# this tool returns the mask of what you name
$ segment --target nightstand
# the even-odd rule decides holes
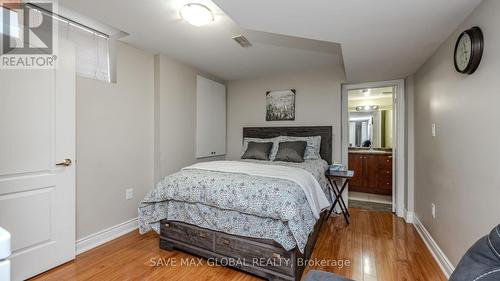
[[[338,203],[347,224],[349,224],[349,219],[350,214],[344,201],[342,195],[350,180],[354,175],[354,171],[334,171],[326,170],[325,175],[328,180],[330,184],[330,189],[334,192],[335,199],[329,212],[327,218],[328,219]],[[340,189],[335,181],[339,179],[343,181],[342,187]]]

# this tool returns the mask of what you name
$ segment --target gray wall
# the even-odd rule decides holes
[[[159,178],[177,171],[181,168],[200,160],[195,159],[196,75],[199,74],[216,81],[223,82],[194,68],[161,55],[155,55],[118,42],[117,51],[117,83],[110,84],[96,80],[78,77],[77,84],[77,240],[87,236],[137,217],[137,208],[139,203]],[[134,188],[134,200],[125,200],[125,192],[126,188]],[[202,160],[224,159],[224,157],[215,157]]]
[[[157,55],[155,58],[156,79],[155,86],[156,114],[155,112],[156,142],[156,155],[155,180],[175,172],[184,167],[199,161],[195,158],[196,108],[196,77],[198,74],[219,82],[224,83],[220,79],[201,72],[202,71],[162,55]],[[224,159],[224,157],[214,157],[202,160]]]
[[[317,69],[251,79],[231,81],[227,83],[228,94],[227,127],[227,133],[228,159],[237,159],[241,156],[242,142],[242,128],[248,126],[288,126],[333,125],[334,145],[333,157],[335,161],[341,161],[341,84],[345,79],[344,69],[340,66]],[[296,89],[296,121],[277,121],[265,122],[266,108],[266,91],[273,90]]]
[[[77,240],[107,228],[137,217],[137,206],[148,190],[153,186],[154,88],[154,55],[119,42],[117,46],[117,84],[112,84],[80,77],[76,79],[77,111],[77,185]],[[125,200],[125,192],[126,188],[134,188],[134,200]]]
[[[478,239],[487,233],[500,222],[500,175],[499,171],[500,139],[500,132],[498,128],[500,97],[499,93],[500,65],[500,33],[498,29],[500,25],[500,0],[485,0],[465,21],[420,70],[415,74],[415,202],[416,214],[444,252],[455,266],[468,247]],[[453,54],[455,42],[461,31],[476,25],[482,28],[485,38],[485,48],[482,62],[477,72],[470,76],[458,74],[453,68]],[[431,202],[437,203],[437,219],[431,217]],[[437,123],[437,137],[431,137],[431,123]]]
[[[414,100],[414,79],[413,75],[405,79],[405,107],[406,120],[405,129],[406,151],[406,168],[405,172],[406,178],[405,190],[404,207],[407,212],[414,213],[414,178],[415,174],[414,163],[415,148],[414,141],[414,106],[413,108]]]

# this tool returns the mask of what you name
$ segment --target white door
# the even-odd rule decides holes
[[[74,48],[69,43],[60,41],[58,59],[59,67],[55,70],[0,70],[0,225],[12,234],[12,280],[23,280],[73,259],[75,255],[75,71]],[[56,165],[69,158],[73,162],[70,166]]]
[[[201,158],[206,157],[217,156],[226,154],[226,86],[198,75],[197,77],[196,122],[196,158]]]

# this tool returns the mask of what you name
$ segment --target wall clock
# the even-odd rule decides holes
[[[463,32],[459,37],[456,43],[454,55],[454,59],[455,69],[460,73],[467,74],[471,74],[475,72],[479,65],[481,61],[482,56],[484,47],[484,39],[482,31],[479,27],[474,27],[470,29]]]

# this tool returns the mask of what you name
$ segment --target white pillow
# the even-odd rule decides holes
[[[275,159],[278,149],[279,145],[280,137],[276,137],[274,138],[269,138],[265,139],[259,138],[244,138],[243,141],[243,150],[241,154],[242,157],[244,153],[245,153],[248,147],[248,143],[251,142],[273,142],[273,145],[269,156],[269,160],[272,161]]]
[[[321,136],[302,137],[282,136],[281,137],[281,142],[290,141],[306,141],[307,143],[306,149],[304,155],[304,160],[312,160],[321,159],[320,153],[321,143]]]

